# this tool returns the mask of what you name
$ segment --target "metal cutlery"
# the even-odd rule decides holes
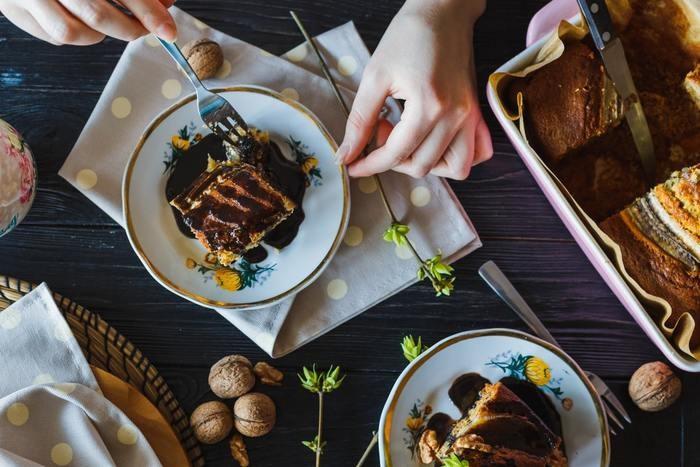
[[[210,91],[203,85],[177,45],[159,38],[160,42],[164,48],[182,69],[196,90],[198,108],[200,116],[207,127],[218,136],[234,146],[238,145],[240,138],[247,134],[248,127],[246,123],[230,103],[222,97]]]
[[[643,168],[649,183],[654,183],[656,161],[653,143],[648,124],[631,74],[622,43],[615,31],[605,0],[577,0],[590,31],[594,44],[599,51],[606,70],[613,82],[617,91],[624,102],[623,106],[627,122],[633,137],[636,148],[640,156]]]
[[[509,280],[493,261],[488,261],[479,268],[479,274],[482,278],[507,305],[542,339],[560,348],[561,347]],[[632,423],[631,419],[622,404],[601,378],[591,372],[584,371],[589,380],[601,398],[607,416],[619,430],[624,430],[624,426],[615,411],[628,423]],[[618,433],[609,425],[610,432],[614,435]]]

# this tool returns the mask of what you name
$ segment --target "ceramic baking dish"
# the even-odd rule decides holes
[[[490,106],[516,150],[562,221],[593,265],[614,293],[639,325],[653,342],[674,365],[687,371],[700,372],[700,362],[689,359],[675,348],[648,314],[633,292],[618,272],[611,261],[590,233],[584,223],[577,215],[542,164],[534,151],[524,139],[515,123],[511,121],[500,107],[494,88],[489,84],[487,88],[487,95]],[[496,72],[513,72],[521,70],[531,63],[542,46],[549,36],[545,36],[499,68]],[[580,24],[580,17],[576,16],[569,21],[575,24]]]

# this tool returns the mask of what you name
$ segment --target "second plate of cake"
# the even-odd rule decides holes
[[[333,257],[344,235],[350,208],[348,181],[345,169],[334,162],[336,144],[318,119],[305,107],[270,90],[252,86],[238,86],[217,91],[233,105],[249,125],[249,133],[237,148],[228,147],[201,124],[193,96],[186,98],[165,111],[151,123],[132,155],[124,176],[122,193],[126,228],[132,247],[153,277],[167,289],[191,301],[207,307],[235,309],[252,309],[272,305],[299,292],[314,281]]]

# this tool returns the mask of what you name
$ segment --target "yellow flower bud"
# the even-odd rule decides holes
[[[525,364],[525,375],[529,381],[539,386],[544,386],[551,380],[551,370],[545,361],[537,357],[530,357]]]
[[[236,291],[240,289],[242,284],[240,275],[237,271],[230,269],[225,268],[221,268],[216,270],[214,274],[214,279],[217,285],[225,290],[230,291]]]

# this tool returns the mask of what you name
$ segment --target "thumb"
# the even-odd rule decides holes
[[[336,154],[336,158],[340,164],[348,164],[355,160],[369,142],[378,119],[382,107],[388,95],[388,89],[377,85],[373,80],[369,80],[365,74],[357,93],[350,113],[347,120],[345,133],[343,141]]]

